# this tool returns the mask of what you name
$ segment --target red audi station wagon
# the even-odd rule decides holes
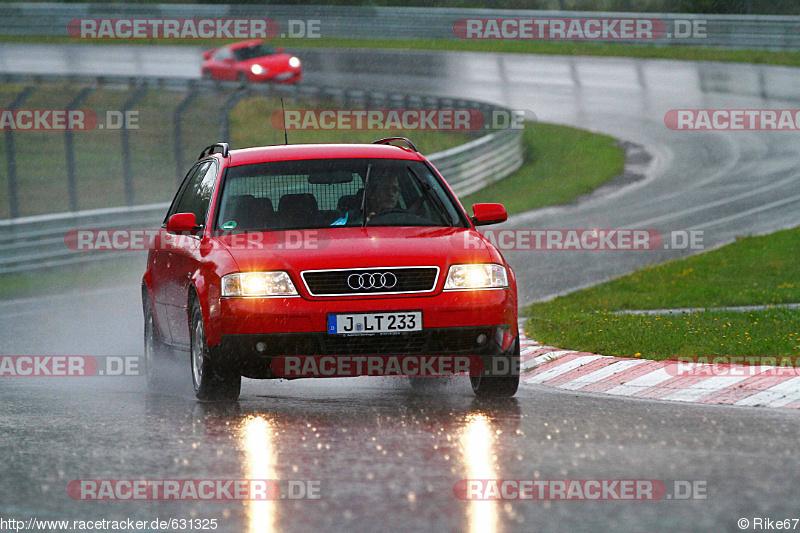
[[[236,400],[240,394],[241,377],[264,379],[286,377],[275,371],[275,359],[288,356],[342,357],[358,355],[447,356],[466,354],[479,360],[481,371],[469,373],[476,396],[513,397],[519,382],[519,341],[515,274],[501,255],[474,227],[506,221],[506,211],[501,204],[475,204],[471,218],[432,164],[405,138],[389,138],[370,144],[282,145],[231,150],[225,142],[206,147],[181,184],[148,257],[142,285],[146,367],[150,384],[159,381],[163,356],[181,357],[200,400]]]

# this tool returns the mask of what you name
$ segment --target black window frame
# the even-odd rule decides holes
[[[215,183],[219,180],[219,163],[216,158],[206,158],[195,163],[187,173],[171,203],[161,227],[166,227],[168,221],[171,216],[176,213],[181,201],[192,178],[194,177],[196,170],[206,163],[210,163],[215,166],[216,177],[215,178]],[[214,196],[213,190],[202,222],[197,221],[200,226],[205,226],[208,218],[208,212]]]

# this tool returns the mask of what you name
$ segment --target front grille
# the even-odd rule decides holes
[[[378,268],[314,271],[307,271],[300,273],[309,292],[313,296],[340,296],[362,294],[380,294],[430,292],[435,288],[439,270],[437,267],[401,267],[397,268]]]

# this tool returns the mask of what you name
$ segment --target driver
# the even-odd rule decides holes
[[[400,188],[397,176],[392,174],[381,174],[370,177],[369,188],[366,199],[367,223],[373,217],[377,216],[385,212],[396,208],[400,195]]]

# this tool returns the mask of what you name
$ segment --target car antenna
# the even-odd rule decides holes
[[[284,129],[285,145],[288,145],[288,141],[287,128],[285,110],[282,95],[280,98],[282,110],[283,118]]]

